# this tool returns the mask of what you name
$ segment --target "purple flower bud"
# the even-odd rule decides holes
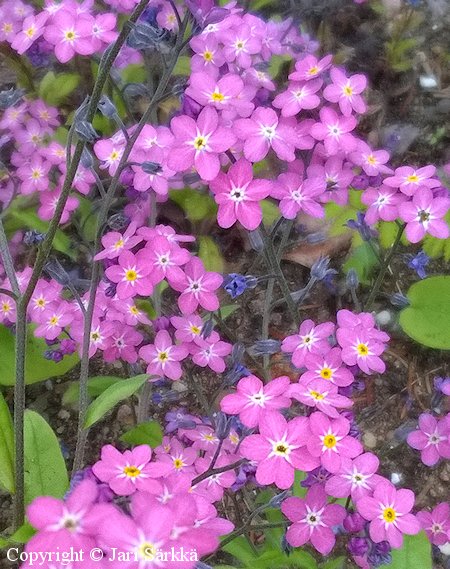
[[[356,189],[359,190],[364,190],[368,188],[369,184],[369,178],[366,174],[362,174],[355,176],[352,181],[350,185]]]
[[[162,330],[168,330],[170,327],[170,319],[164,316],[154,319],[152,322],[153,327],[155,332],[158,332]]]
[[[348,514],[344,520],[343,525],[346,531],[350,533],[356,533],[362,530],[365,526],[367,522],[359,513],[355,512]]]
[[[290,490],[286,490],[282,492],[281,493],[274,496],[269,500],[268,505],[269,508],[274,508],[279,509],[282,503],[287,497],[291,495],[291,494]]]
[[[43,242],[47,234],[39,232],[35,230],[31,230],[25,232],[23,240],[24,243],[29,246],[34,245],[38,245]]]
[[[368,552],[369,548],[369,543],[367,539],[362,537],[354,537],[349,540],[348,545],[348,550],[352,556],[359,557],[364,556]]]
[[[370,176],[369,179],[369,186],[376,188],[380,186],[381,186],[383,180],[381,175],[379,174],[375,175],[377,176]]]
[[[252,289],[256,287],[258,282],[256,277],[252,276],[247,276],[235,273],[231,273],[225,277],[224,282],[222,286],[226,291],[233,299],[241,295],[248,289]]]
[[[80,139],[89,142],[93,142],[99,138],[99,136],[90,122],[83,120],[78,120],[75,124],[75,131]]]
[[[63,355],[69,355],[73,354],[76,350],[76,343],[74,340],[70,339],[63,339],[60,344],[60,350]]]
[[[226,414],[222,412],[218,412],[215,418],[216,434],[219,440],[224,440],[229,436],[231,428],[231,423],[230,419]]]
[[[347,274],[346,279],[347,284],[350,289],[355,289],[358,287],[359,281],[358,275],[354,269],[350,269]]]
[[[204,324],[201,333],[201,337],[205,339],[206,339],[210,336],[214,329],[214,321],[212,317],[211,316]]]
[[[163,170],[162,169],[161,165],[155,162],[143,162],[141,165],[142,170],[146,173],[153,175],[155,175],[161,172]]]
[[[310,271],[311,276],[318,281],[324,280],[328,275],[332,275],[337,274],[336,270],[328,268],[330,261],[329,257],[321,257],[315,262],[313,264]]]
[[[56,350],[52,352],[52,356],[51,359],[56,363],[58,363],[62,361],[64,357],[63,353],[57,350]]]
[[[277,340],[267,339],[269,340],[261,340],[257,341],[248,349],[248,353],[253,356],[271,355],[279,352],[281,347],[281,342]]]

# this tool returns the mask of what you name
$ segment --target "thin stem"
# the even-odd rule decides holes
[[[222,548],[229,543],[241,535],[249,531],[264,531],[265,529],[278,528],[285,528],[288,522],[274,522],[263,524],[251,525],[250,523],[253,518],[250,519],[226,537],[220,544],[220,548]]]
[[[233,469],[237,468],[243,464],[248,461],[245,459],[241,459],[231,464],[217,468],[207,468],[209,469],[192,480],[191,486],[193,487],[195,486],[204,480],[214,475],[223,473]]]
[[[397,251],[405,228],[406,224],[398,224],[398,230],[395,241],[391,249],[384,259],[377,277],[373,287],[368,298],[365,308],[366,312],[370,310],[383,282],[386,272],[393,257]]]
[[[17,299],[20,295],[20,291],[12,258],[10,251],[6,234],[4,228],[3,222],[0,217],[0,255],[3,262],[4,269],[10,283],[13,292]]]

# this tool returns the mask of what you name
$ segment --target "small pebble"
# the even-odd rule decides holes
[[[372,449],[376,448],[377,444],[377,439],[376,437],[373,433],[369,432],[365,432],[363,436],[363,442],[365,446]]]

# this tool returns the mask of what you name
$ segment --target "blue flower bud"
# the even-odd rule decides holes
[[[215,420],[216,434],[219,440],[224,440],[229,436],[231,428],[231,418],[226,415],[226,414],[222,412],[218,412],[216,416],[215,415]]]
[[[210,336],[214,329],[214,322],[213,318],[209,318],[204,324],[202,328],[201,335],[204,339],[206,339]]]
[[[330,260],[329,257],[320,257],[312,266],[310,272],[311,276],[318,281],[324,280],[327,276],[337,274],[336,270],[328,268]]]
[[[276,340],[269,339],[267,340],[261,340],[257,341],[248,349],[248,353],[253,356],[271,355],[279,352],[281,347],[281,342]]]
[[[46,234],[45,233],[41,233],[35,230],[29,230],[31,231],[26,231],[24,236],[23,241],[25,244],[30,246],[33,245],[38,245],[43,242],[46,236]]]
[[[53,279],[60,284],[64,286],[70,285],[72,280],[68,274],[57,259],[53,259],[48,261],[44,267],[44,271]]]
[[[118,114],[116,107],[107,95],[102,95],[98,103],[97,107],[103,115],[109,118],[115,118]]]
[[[5,90],[0,92],[0,110],[4,110],[13,106],[22,99],[25,92],[23,89],[18,89],[10,88],[9,90]]]
[[[163,170],[162,169],[161,165],[155,162],[146,161],[141,164],[141,167],[144,172],[149,174],[151,175],[155,175],[161,172]]]
[[[253,276],[247,276],[235,273],[231,273],[225,276],[224,282],[222,286],[226,291],[233,299],[241,295],[248,289],[252,289],[256,287],[258,282],[257,278]]]
[[[95,130],[90,122],[84,120],[80,120],[75,122],[75,131],[79,137],[81,139],[87,142],[93,142],[100,137]]]
[[[259,231],[255,230],[256,231],[249,231],[248,234],[249,239],[250,243],[251,246],[254,250],[259,252],[263,250],[265,245],[261,235]]]
[[[398,306],[396,307],[404,308],[410,305],[409,301],[407,297],[399,293],[395,293],[390,296],[390,301],[393,306]]]
[[[94,160],[92,155],[89,150],[85,147],[84,147],[80,161],[82,166],[87,169],[92,169],[94,165]]]
[[[117,231],[118,231],[126,227],[130,223],[130,219],[123,213],[122,212],[114,214],[108,218],[107,224],[112,230]]]
[[[291,493],[288,489],[274,496],[270,499],[268,503],[268,507],[273,508],[280,508],[280,507],[282,503],[287,497],[291,495]]]
[[[350,269],[347,274],[346,279],[347,284],[350,289],[355,289],[358,287],[359,283],[359,279],[357,274],[355,270],[354,269]]]

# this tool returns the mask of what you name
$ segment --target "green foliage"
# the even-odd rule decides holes
[[[146,374],[142,374],[132,378],[123,380],[113,384],[100,394],[88,407],[84,427],[88,428],[100,420],[106,413],[112,409],[119,403],[125,399],[132,396],[150,377]]]
[[[190,64],[190,57],[188,56],[180,56],[178,59],[174,69],[174,75],[189,76],[191,71]]]
[[[358,276],[360,282],[366,284],[370,282],[370,277],[373,270],[377,263],[377,258],[371,246],[367,242],[363,242],[362,244],[354,248],[350,255],[347,259],[343,266],[344,273],[348,273],[350,269],[354,269]]]
[[[405,333],[418,342],[428,347],[439,349],[450,349],[450,276],[435,276],[416,282],[410,288],[407,294],[410,305],[403,310],[400,315],[400,324]]]
[[[68,489],[69,483],[65,462],[63,458],[58,440],[52,429],[44,419],[34,411],[25,410],[24,433],[25,463],[25,500],[27,504],[39,496],[52,496],[58,498],[62,498]]]
[[[319,566],[319,569],[345,569],[346,565],[346,557],[342,556],[327,561]]]
[[[13,424],[10,412],[7,404],[3,396],[0,391],[0,483],[9,493],[14,493],[15,484],[14,483],[14,439]]]
[[[35,326],[28,326],[25,377],[27,384],[32,384],[65,374],[78,363],[79,359],[77,354],[66,356],[61,362],[57,363],[47,360],[43,356],[44,352],[48,349],[46,342],[41,338],[34,337],[33,332]],[[0,385],[11,386],[15,384],[15,336],[9,329],[0,324]]]
[[[349,231],[347,224],[348,221],[357,219],[357,212],[365,210],[361,200],[362,191],[351,189],[349,191],[349,201],[347,205],[343,206],[337,204],[333,202],[328,202],[325,207],[326,218],[331,222],[330,233],[332,237],[341,235]],[[361,244],[362,240],[358,232],[354,230],[353,235],[353,245],[356,246]]]
[[[270,226],[276,222],[280,216],[279,208],[271,201],[266,199],[260,202],[262,210],[263,216],[263,222],[265,226]]]
[[[51,106],[58,106],[75,90],[79,83],[80,79],[80,75],[73,73],[59,73],[56,75],[53,71],[49,71],[43,78],[39,84],[38,93],[39,97]]]
[[[170,193],[170,199],[179,205],[185,213],[188,219],[192,222],[200,221],[204,219],[210,219],[215,217],[217,212],[217,207],[213,199],[208,194],[197,189],[186,188],[181,190],[172,190]]]
[[[224,261],[220,249],[213,239],[209,236],[199,236],[198,238],[199,248],[198,255],[203,262],[205,266],[206,270],[211,271],[222,273],[224,270]]]
[[[120,440],[132,446],[146,444],[153,448],[157,447],[162,443],[163,437],[163,433],[160,425],[155,421],[151,421],[149,422],[140,424],[136,427],[128,431],[120,437]]]
[[[450,238],[444,239],[439,239],[428,234],[424,237],[423,245],[423,249],[427,255],[434,258],[438,258],[443,257],[446,262],[450,261]],[[450,227],[450,210],[446,215],[445,219]]]
[[[433,565],[432,560],[431,545],[425,533],[423,531],[414,536],[404,535],[404,541],[402,549],[392,549],[392,560],[391,564],[384,566],[387,569],[410,569],[414,568],[427,569],[432,569]]]
[[[117,383],[124,381],[123,378],[115,376],[96,376],[88,379],[88,393],[91,398],[97,397],[101,394],[108,388]],[[78,402],[79,392],[79,381],[71,382],[63,397],[63,405],[73,405]]]

